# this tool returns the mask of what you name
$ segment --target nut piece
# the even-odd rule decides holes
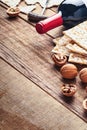
[[[60,66],[64,65],[67,61],[67,57],[64,55],[65,56],[61,55],[63,54],[53,53],[51,56],[56,65]]]
[[[83,107],[86,111],[87,110],[87,98],[83,100]]]
[[[75,84],[63,84],[62,89],[61,87],[63,95],[68,96],[72,96],[76,93],[77,87]]]
[[[63,65],[60,70],[60,72],[63,77],[64,78],[68,79],[72,79],[76,77],[78,72],[77,69],[77,67],[73,64],[68,64],[70,63]]]
[[[83,68],[79,73],[79,76],[81,80],[83,83],[87,83],[87,68]]]
[[[19,12],[20,14],[20,9],[17,7],[10,7],[12,8],[8,8],[7,11],[6,11],[9,16],[10,17],[14,17],[18,16]]]

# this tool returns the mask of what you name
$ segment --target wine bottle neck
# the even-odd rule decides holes
[[[36,28],[37,32],[41,34],[45,33],[50,30],[63,24],[63,21],[62,14],[59,10],[59,13],[50,17],[49,18],[39,22],[39,23],[36,24]]]

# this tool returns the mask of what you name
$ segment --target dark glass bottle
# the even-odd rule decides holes
[[[65,0],[59,5],[58,9],[58,13],[44,20],[39,22],[36,24],[36,28],[37,32],[41,34],[45,33],[50,30],[59,26],[63,25],[68,28],[72,27],[86,20],[87,18],[87,8],[83,1],[81,0]]]

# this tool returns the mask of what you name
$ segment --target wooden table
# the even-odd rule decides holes
[[[81,83],[77,76],[76,80],[70,81],[76,83],[78,86],[78,91],[73,98],[67,98],[62,95],[60,87],[65,82],[70,82],[68,81],[64,81],[61,76],[58,68],[55,67],[53,62],[51,58],[51,51],[54,46],[52,40],[57,37],[61,35],[62,29],[64,27],[59,27],[45,34],[41,35],[36,32],[35,28],[35,24],[29,22],[26,15],[20,14],[17,19],[9,19],[6,13],[7,6],[0,2],[0,130],[67,130],[87,130],[87,112],[85,112],[82,106],[82,101],[87,95],[85,91],[85,85]],[[46,10],[46,15],[50,15],[55,13],[56,8],[52,8]],[[39,6],[38,11],[41,10]]]

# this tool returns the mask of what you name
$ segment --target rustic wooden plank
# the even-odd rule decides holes
[[[86,123],[77,116],[70,111],[65,107],[59,103],[46,93],[38,87],[32,82],[26,78],[18,72],[5,62],[1,59],[0,60],[0,93],[2,93],[2,95],[0,95],[0,129],[3,130],[47,130],[66,130],[64,129],[72,130],[76,129],[77,130],[86,130],[87,126],[87,123]]]
[[[84,111],[82,106],[82,102],[85,96],[86,96],[85,87],[84,88],[82,83],[81,85],[79,78],[77,76],[76,80],[68,81],[63,80],[57,67],[56,69],[51,58],[51,54],[50,53],[53,47],[52,40],[52,38],[47,36],[48,35],[39,35],[39,34],[35,32],[35,28],[21,19],[20,18],[14,19],[8,19],[8,17],[6,15],[5,11],[1,6],[0,8],[1,12],[2,12],[0,16],[0,40],[0,56],[6,61],[14,67],[29,79],[31,80],[48,93],[60,102],[87,122],[87,116]],[[76,84],[78,87],[78,91],[74,97],[72,98],[66,98],[62,96],[60,87],[61,87],[64,82],[66,83],[69,82],[76,83]]]

